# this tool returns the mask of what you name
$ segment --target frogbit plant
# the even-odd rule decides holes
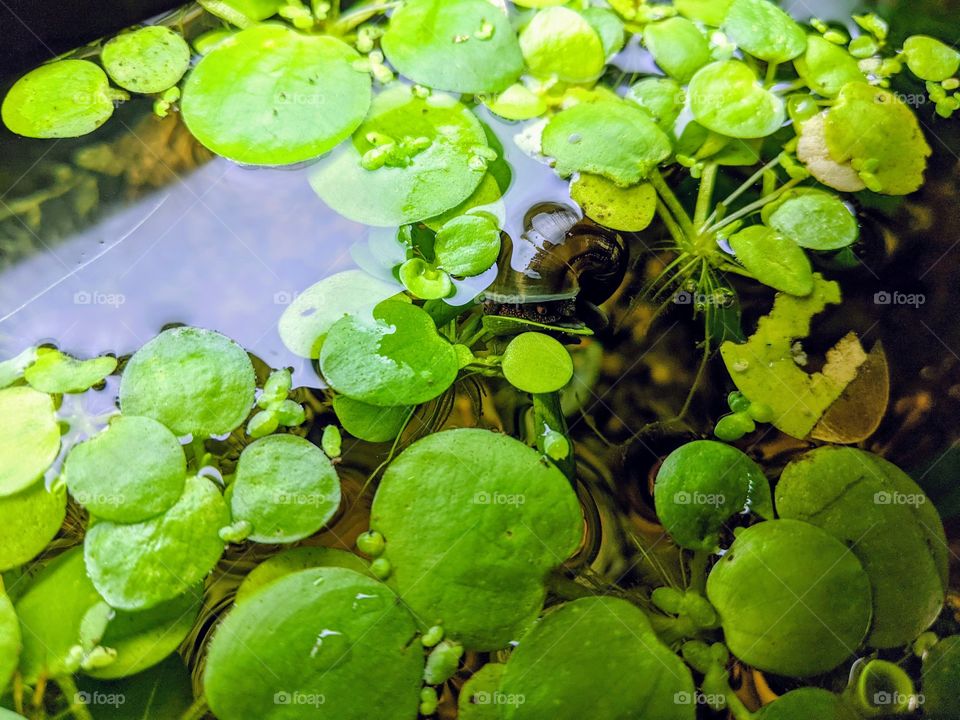
[[[176,23],[142,26],[42,66],[15,82],[2,102],[2,121],[15,133],[37,139],[94,133],[131,94],[149,97],[158,116],[177,112],[197,141],[225,159],[245,166],[313,165],[309,182],[322,203],[370,231],[352,251],[358,267],[325,277],[296,297],[277,324],[289,352],[313,363],[317,381],[258,365],[238,343],[210,329],[168,327],[128,358],[77,359],[54,347],[30,348],[0,366],[0,718],[116,718],[92,699],[113,692],[130,699],[130,717],[239,720],[453,717],[478,720],[615,719],[691,720],[712,709],[740,720],[855,719],[914,713],[923,694],[929,718],[960,718],[960,643],[933,633],[949,584],[947,539],[937,510],[911,477],[883,457],[851,446],[875,431],[886,406],[850,423],[849,393],[867,374],[889,384],[882,346],[867,352],[853,332],[835,344],[816,373],[803,368],[812,319],[843,301],[844,271],[864,264],[858,207],[878,195],[901,196],[921,187],[930,150],[917,115],[896,91],[899,76],[918,79],[944,118],[960,109],[960,52],[934,38],[913,35],[896,47],[881,17],[858,14],[848,26],[797,22],[770,0],[516,0],[416,0],[354,4],[292,0],[200,0],[206,30]],[[678,419],[687,431],[650,474],[657,523],[677,562],[678,572],[627,586],[591,566],[608,537],[584,469],[591,465],[568,426],[601,370],[596,350],[618,292],[625,306],[687,304],[703,321],[701,364]],[[514,163],[546,165],[567,183],[568,197],[513,207]],[[708,362],[718,353],[736,389],[701,428],[687,413]],[[760,422],[792,438],[787,463],[755,459],[733,445]],[[741,326],[739,293],[745,288],[774,298],[751,333]],[[746,673],[774,680],[762,708],[734,688]],[[116,395],[116,412],[94,416],[78,401],[90,393]],[[657,266],[636,298],[623,286],[641,258]],[[499,403],[517,418],[491,420]]]

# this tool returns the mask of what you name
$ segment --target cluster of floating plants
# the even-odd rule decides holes
[[[2,120],[14,133],[35,138],[75,137],[96,130],[130,94],[150,96],[158,116],[177,112],[200,144],[239,165],[280,166],[316,161],[309,181],[324,204],[371,229],[356,268],[326,278],[299,295],[278,321],[281,339],[294,354],[312,360],[325,388],[314,396],[294,389],[289,370],[259,371],[241,346],[210,329],[169,327],[121,363],[109,356],[80,360],[51,347],[29,348],[0,368],[0,718],[263,718],[411,719],[440,713],[472,720],[614,719],[689,720],[715,710],[742,720],[844,719],[911,714],[960,718],[960,640],[928,632],[943,607],[948,584],[948,551],[940,516],[910,476],[883,458],[852,446],[875,431],[883,412],[850,411],[848,390],[866,374],[886,374],[882,347],[867,352],[852,333],[838,343],[815,374],[802,368],[797,349],[817,314],[842,301],[841,283],[830,276],[861,263],[854,196],[909,194],[920,187],[930,151],[915,113],[890,86],[901,72],[920,80],[942,117],[960,108],[959,52],[931,37],[915,36],[895,47],[877,15],[855,16],[849,26],[797,22],[768,0],[570,0],[412,0],[354,5],[300,0],[199,0],[210,20],[201,34],[172,23],[138,28],[35,69],[16,82],[2,102]],[[649,245],[670,258],[641,296],[660,304],[684,294],[702,323],[702,364],[720,357],[731,377],[730,410],[662,460],[654,485],[655,513],[682,557],[683,580],[625,588],[577,572],[590,563],[594,532],[563,410],[575,368],[569,347],[607,321],[601,308]],[[347,504],[341,468],[357,442],[377,443],[386,458],[362,488],[373,500],[355,551],[296,544],[327,529]],[[570,203],[533,206],[513,237],[506,233],[511,153],[524,153],[569,179]],[[442,428],[455,401],[486,383],[509,383],[527,410],[516,437],[478,427]],[[776,477],[732,444],[767,423],[806,446]],[[752,711],[733,689],[745,667],[790,679],[790,690]],[[731,275],[777,292],[772,308],[747,336]],[[265,559],[235,588],[220,592],[222,573],[259,544]],[[116,393],[116,412],[93,417],[79,398],[87,391]],[[647,74],[620,72],[615,58],[632,53],[652,60]],[[516,123],[512,138],[493,133],[492,119]],[[197,653],[192,684],[178,653]],[[319,433],[307,433],[318,412],[331,419]]]

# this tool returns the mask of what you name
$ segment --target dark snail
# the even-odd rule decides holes
[[[504,232],[497,279],[483,295],[487,314],[515,317],[545,323],[576,322],[577,304],[599,305],[615,292],[623,280],[627,269],[628,253],[621,236],[586,219],[581,219],[572,208],[558,203],[541,203],[531,208],[525,217],[524,232],[515,244]]]

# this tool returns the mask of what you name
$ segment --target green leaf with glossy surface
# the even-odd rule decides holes
[[[690,82],[688,93],[690,107],[695,118],[701,125],[722,135],[741,139],[760,138],[770,135],[782,126],[786,118],[785,105],[781,98],[761,87],[753,71],[745,64],[736,60],[714,62],[699,70]],[[766,5],[768,0],[759,0]]]
[[[344,429],[356,438],[370,442],[385,442],[393,440],[401,431],[410,415],[412,408],[408,406],[380,407],[355,400],[344,395],[336,395],[333,400],[333,408]]]
[[[103,432],[73,448],[67,458],[65,465],[67,484],[73,497],[97,517],[120,522],[140,522],[165,511],[175,504],[183,492],[186,470],[186,458],[178,440],[164,425],[148,417],[122,416],[114,419]]]
[[[288,720],[301,717],[325,715],[343,720],[412,720],[417,714],[424,661],[421,645],[415,642],[415,622],[391,590],[377,580],[343,568],[323,568],[300,571],[277,580],[236,606],[219,626],[209,646],[204,679],[206,698],[219,720],[247,720],[252,717],[268,720]]]
[[[247,353],[235,342],[216,332],[192,327],[180,327],[166,330],[140,348],[130,359],[123,371],[119,394],[121,408],[124,414],[150,417],[164,424],[178,436],[191,434],[197,437],[229,433],[244,422],[254,402],[255,380],[253,365]]]
[[[948,550],[942,524],[936,511],[923,492],[902,470],[880,457],[854,448],[824,447],[810,452],[787,465],[776,490],[777,509],[781,517],[792,518],[815,524],[852,548],[869,576],[873,591],[873,622],[867,642],[874,647],[887,648],[907,644],[930,626],[942,609],[948,574]]]
[[[641,80],[631,86],[625,95],[625,99],[636,104],[648,112],[654,121],[666,132],[672,132],[676,121],[684,107],[685,95],[680,85],[671,78],[649,77]]]
[[[754,225],[740,231],[729,238],[730,246],[736,254],[737,260],[759,281],[777,290],[801,297],[809,295],[813,290],[814,284],[812,267],[805,253],[794,241],[763,225]]]
[[[621,186],[636,184],[671,154],[671,140],[650,118],[646,112],[626,102],[612,101],[601,101],[594,103],[582,103],[562,111],[552,118],[544,130],[542,140],[543,153],[555,159],[555,170],[564,178],[578,171],[601,175]]]
[[[60,430],[50,396],[28,387],[13,387],[0,390],[0,496],[15,494],[31,486],[47,469],[56,458],[60,447]]]
[[[377,306],[372,317],[348,316],[335,323],[328,334],[320,354],[320,368],[326,381],[340,393],[369,404],[386,407],[420,404],[438,396],[453,384],[459,369],[456,353],[450,343],[440,337],[431,317],[419,307],[404,302],[388,301]]]
[[[860,70],[856,59],[850,55],[844,47],[835,44],[818,35],[809,35],[805,53],[794,61],[797,72],[813,91],[825,97],[835,97],[848,82],[862,82],[864,77]]]
[[[529,89],[520,82],[511,86],[504,91],[490,98],[484,100],[484,104],[495,114],[508,120],[526,120],[538,117],[546,112],[547,108],[546,100],[539,94]]]
[[[484,0],[411,0],[393,14],[381,42],[386,59],[403,75],[415,82],[435,89],[470,94],[498,92],[505,89],[518,79],[523,69],[523,60],[515,33],[505,13]]]
[[[485,215],[465,215],[449,221],[443,225],[437,233],[434,244],[437,266],[456,276],[473,276],[481,274],[492,266],[499,256],[501,243],[499,227]]]
[[[955,76],[960,66],[960,52],[936,39],[931,37],[920,35],[916,35],[906,38],[903,47],[903,52],[906,57],[907,65],[913,74],[923,80],[935,82],[943,81]]]
[[[305,439],[292,435],[271,435],[249,445],[240,456],[230,499],[233,521],[248,521],[253,527],[248,539],[265,543],[286,543],[298,541],[313,534],[323,527],[337,511],[341,497],[339,480],[332,464],[322,450]]]
[[[656,192],[650,183],[642,183],[624,188],[602,176],[582,173],[570,185],[571,198],[580,206],[586,216],[605,227],[623,231],[638,232],[648,227],[653,220],[656,209]]]
[[[681,547],[694,550],[713,550],[719,542],[719,531],[728,520],[746,508],[768,519],[774,517],[769,482],[758,465],[737,448],[716,441],[702,440],[684,444],[665,459],[657,473],[654,491],[657,516],[673,540]]]
[[[107,77],[100,67],[87,60],[60,60],[37,68],[20,78],[11,88],[5,97],[0,112],[4,123],[13,133],[32,138],[54,138],[77,137],[90,133],[107,121],[114,112],[114,100]]]
[[[38,348],[35,362],[24,370],[24,378],[34,389],[47,393],[80,393],[101,382],[117,368],[117,361],[114,357],[106,356],[85,360],[78,360],[55,349],[42,347]]]
[[[802,247],[818,251],[829,251],[841,249],[855,243],[859,236],[859,225],[855,216],[836,195],[816,189],[793,190],[782,200],[764,207],[762,214],[764,223],[774,230]]]
[[[0,588],[0,695],[4,692],[9,681],[18,667],[22,644],[20,627],[19,622],[12,603],[1,586]]]
[[[41,553],[49,541],[55,537],[64,520],[67,500],[66,493],[62,488],[55,492],[50,492],[41,479],[30,487],[15,494],[0,497],[0,571],[11,569],[28,562]]]
[[[301,546],[288,549],[271,556],[257,566],[245,577],[237,590],[235,602],[240,603],[271,583],[296,572],[312,568],[325,567],[337,567],[349,569],[365,575],[370,575],[368,563],[358,556],[346,551],[327,547]]]
[[[688,83],[698,69],[712,61],[710,45],[707,39],[697,26],[687,18],[673,17],[647,26],[643,33],[644,42],[660,68],[670,76],[682,83]]]
[[[418,222],[438,215],[468,199],[485,175],[490,151],[482,125],[473,113],[451,96],[439,92],[423,98],[413,94],[408,87],[396,86],[377,95],[366,119],[354,135],[353,142],[344,144],[311,177],[311,184],[322,200],[339,213],[352,220],[369,225],[389,227]],[[376,146],[371,139],[382,143]]]
[[[573,377],[573,362],[569,352],[559,341],[546,334],[534,332],[527,332],[516,336],[507,346],[502,359],[502,368],[505,378],[516,388],[528,393],[547,393],[561,390]]]
[[[719,27],[722,23],[728,12],[733,0],[676,0],[673,5],[684,16],[690,19],[699,21],[710,26]]]
[[[647,717],[663,720],[693,720],[696,710],[693,679],[683,661],[658,639],[644,613],[626,600],[610,597],[586,597],[566,603],[548,613],[524,637],[508,659],[499,690],[501,699],[500,717],[506,720],[538,720],[548,717],[581,718],[624,718]],[[632,678],[628,684],[623,682],[624,677]]]
[[[181,109],[185,123],[195,137],[212,151],[238,163],[277,166],[307,161],[323,155],[349,136],[362,121],[371,103],[370,76],[352,66],[361,56],[341,41],[328,36],[305,35],[280,25],[266,24],[248,28],[225,39],[201,58],[184,85]],[[243,119],[235,122],[225,122],[224,118]]]
[[[140,93],[160,93],[178,83],[189,67],[191,56],[190,48],[182,36],[165,26],[155,25],[118,35],[106,43],[101,53],[101,60],[107,73],[116,84],[130,91]]]
[[[601,38],[588,21],[574,10],[564,7],[551,7],[539,11],[520,32],[520,47],[528,68],[534,76],[545,79],[556,78],[563,82],[586,83],[593,81],[602,73],[607,58]]]
[[[853,654],[867,634],[871,615],[870,582],[860,563],[847,546],[822,529],[797,520],[772,520],[744,529],[708,576],[707,596],[720,615],[726,643],[732,653],[744,662],[766,671],[789,676],[805,677],[830,671]]]
[[[399,267],[398,274],[401,281],[408,292],[416,298],[427,300],[437,300],[450,296],[455,289],[448,273],[418,257],[414,257],[406,261]]]
[[[371,514],[371,527],[387,539],[384,557],[391,567],[390,581],[425,627],[443,623],[447,636],[474,650],[500,649],[518,637],[535,618],[545,598],[545,575],[574,552],[582,535],[582,517],[577,497],[563,473],[536,452],[511,437],[479,429],[459,429],[432,434],[408,447],[388,466],[375,497]]]
[[[118,680],[100,680],[81,675],[77,679],[78,690],[82,693],[88,693],[91,698],[97,697],[102,702],[86,706],[94,720],[181,720],[191,705],[193,692],[190,675],[179,655],[173,655],[163,662],[139,674]],[[112,703],[108,701],[115,698],[119,701]]]
[[[206,577],[216,564],[225,547],[218,533],[221,528],[230,524],[229,510],[219,491],[209,480],[199,477],[187,478],[183,495],[173,507],[161,515],[141,523],[119,524],[109,521],[99,521],[88,529],[84,544],[84,552],[88,573],[101,595],[112,607],[128,610],[140,610],[149,608],[187,592]]]
[[[791,691],[781,696],[762,708],[758,716],[758,720],[808,720],[815,718],[826,720],[857,720],[861,717],[842,697],[823,689],[810,687]]]
[[[807,38],[805,32],[789,15],[778,7],[776,3],[769,0],[733,0],[722,24],[722,29],[739,47],[753,56],[769,62],[783,62],[793,59],[805,51]]]

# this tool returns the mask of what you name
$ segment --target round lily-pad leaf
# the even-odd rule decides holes
[[[179,441],[164,425],[148,417],[122,416],[113,420],[106,430],[72,449],[65,463],[67,483],[72,496],[98,518],[128,523],[145,520],[167,510],[175,504],[183,492],[186,470],[186,459]]]
[[[680,17],[673,17],[647,26],[644,30],[644,42],[660,68],[667,74],[682,83],[688,83],[698,69],[712,61],[710,45],[702,31],[690,20]]]
[[[920,488],[901,470],[882,458],[854,448],[824,447],[810,452],[789,464],[782,475],[776,491],[779,516],[805,521],[818,526],[849,546],[866,570],[872,586],[873,620],[868,642],[871,646],[885,648],[906,644],[928,628],[942,608],[947,580],[948,551],[942,524],[934,507]]]
[[[191,631],[200,611],[202,603],[202,591],[197,587],[178,597],[143,611],[133,612],[111,609],[104,603],[98,608],[92,608],[90,614],[108,610],[106,628],[95,638],[83,638],[87,640],[94,640],[96,645],[114,650],[116,654],[114,661],[102,667],[88,669],[84,671],[87,675],[103,679],[121,678],[139,673],[155,665],[173,653]]]
[[[198,0],[200,5],[208,12],[240,28],[246,28],[256,23],[276,15],[285,4],[284,0]]]
[[[601,175],[621,186],[635,185],[671,153],[671,140],[654,122],[646,112],[632,104],[620,101],[601,101],[593,103],[581,103],[562,111],[552,118],[543,132],[542,145],[544,154],[555,159],[555,170],[564,178],[578,171]]]
[[[52,492],[47,489],[44,482],[39,480],[30,487],[15,494],[0,497],[0,572],[20,566],[36,557],[57,534],[65,517],[67,498],[63,489]]]
[[[245,448],[239,459],[230,502],[234,522],[247,521],[253,527],[248,539],[265,543],[290,543],[312,535],[325,525],[336,512],[340,503],[340,484],[334,467],[321,449],[299,436],[286,434],[266,436]]]
[[[50,561],[30,582],[27,588],[14,604],[22,629],[23,646],[19,667],[26,683],[34,683],[40,676],[53,677],[71,673],[76,669],[71,661],[71,649],[80,644],[80,626],[89,609],[102,601],[85,571],[82,549],[76,547]]]
[[[565,604],[551,611],[527,633],[509,658],[499,687],[500,717],[506,720],[538,720],[552,716],[574,718],[621,718],[648,717],[660,720],[693,720],[696,713],[693,678],[682,660],[658,639],[644,613],[626,600],[610,597],[585,597]],[[633,679],[628,683],[622,682],[625,677]]]
[[[25,369],[24,378],[34,389],[47,393],[78,393],[83,392],[101,382],[116,369],[117,361],[114,357],[106,356],[85,360],[79,360],[62,353],[56,349],[42,347],[37,349],[35,362]]]
[[[292,353],[305,358],[317,358],[324,338],[332,325],[345,315],[370,313],[377,304],[400,291],[397,286],[383,281],[361,270],[347,270],[330,276],[309,287],[297,296],[284,312],[279,321],[279,333],[284,344]]]
[[[451,96],[441,93],[420,97],[404,86],[396,86],[377,95],[367,118],[354,135],[352,143],[345,143],[311,177],[311,184],[322,200],[344,217],[369,225],[389,227],[418,222],[438,215],[468,199],[484,177],[491,153],[482,125],[472,112]]]
[[[825,117],[824,135],[830,155],[836,163],[852,165],[870,190],[892,195],[910,194],[921,186],[927,158],[932,152],[924,137],[915,114],[895,93],[860,82],[846,84],[840,92],[836,104],[830,108]]]
[[[569,557],[578,546],[584,524],[577,497],[563,473],[536,452],[511,437],[479,429],[457,429],[429,435],[410,446],[388,466],[375,497],[371,513],[371,528],[386,537],[384,558],[391,568],[390,581],[424,627],[443,624],[447,636],[471,649],[490,650],[507,646],[537,617],[545,597],[544,580],[548,572]]]
[[[534,332],[527,332],[518,335],[510,341],[503,355],[502,368],[505,377],[513,386],[523,391],[533,393],[547,393],[560,390],[573,378],[573,362],[569,352],[559,341],[546,334]]]
[[[790,691],[762,708],[757,720],[809,720],[813,718],[822,718],[826,720],[858,720],[861,716],[840,696],[819,688],[808,687]]]
[[[180,327],[167,330],[140,348],[130,359],[123,371],[119,392],[121,408],[124,414],[150,417],[164,424],[178,436],[209,436],[229,433],[244,422],[254,402],[255,376],[252,362],[247,354],[238,344],[216,332],[192,327]]]
[[[458,720],[499,720],[499,705],[496,701],[500,696],[498,695],[503,673],[506,667],[503,663],[489,662],[476,671],[464,684],[461,690],[458,701]]]
[[[484,104],[495,114],[508,120],[526,120],[538,117],[546,112],[547,108],[546,100],[539,94],[529,89],[521,83],[516,83],[497,95],[484,100]]]
[[[60,447],[60,429],[56,419],[53,402],[49,395],[27,387],[13,387],[0,390],[0,496],[16,493],[29,487],[43,474],[56,458]]]
[[[650,183],[642,183],[624,188],[602,176],[582,173],[570,185],[571,198],[578,203],[586,216],[603,226],[617,230],[632,232],[638,232],[648,227],[654,218],[656,207],[656,191]]]
[[[760,515],[769,518],[774,515],[769,483],[758,465],[737,448],[716,441],[702,440],[687,443],[671,453],[663,462],[657,474],[654,490],[654,497],[658,517],[670,536],[680,547],[696,550],[713,550],[719,542],[719,531],[730,518],[747,508]]]
[[[184,120],[193,135],[210,150],[238,163],[277,166],[307,161],[326,153],[350,135],[362,121],[370,105],[371,81],[369,74],[353,67],[360,54],[339,40],[328,36],[302,34],[278,24],[255,25],[226,38],[204,56],[189,75],[183,90],[181,109]],[[225,118],[243,118],[243,122],[225,122]]]
[[[0,587],[0,694],[2,694],[18,665],[22,645],[20,627],[13,605],[4,591]]]
[[[933,720],[956,720],[960,715],[960,648],[960,635],[952,635],[942,639],[927,652],[923,659],[921,689],[925,701],[923,707],[924,717]]]
[[[826,134],[826,119],[829,111],[822,111],[802,124],[797,149],[797,156],[814,178],[824,185],[843,192],[855,192],[865,189],[866,186],[856,170],[848,162],[840,163],[833,158],[827,145]]]
[[[848,82],[862,82],[864,77],[860,70],[856,59],[850,55],[844,47],[835,44],[818,35],[809,35],[805,53],[794,61],[795,66],[799,75],[813,91],[825,97],[835,97]]]
[[[391,441],[401,432],[411,414],[411,406],[380,407],[355,400],[344,395],[336,395],[333,400],[333,407],[338,419],[346,431],[358,439],[376,443]]]
[[[419,404],[437,397],[453,384],[460,368],[454,347],[439,335],[432,319],[424,310],[412,304],[387,300],[374,310],[373,317],[351,316],[344,317],[332,326],[323,345],[320,357],[320,368],[326,381],[338,392],[371,405],[390,407]]]
[[[806,47],[807,37],[802,27],[774,3],[767,0],[733,0],[723,22],[722,28],[732,41],[749,54],[769,62],[784,62],[792,59],[803,53]]]
[[[564,7],[549,7],[538,12],[522,30],[520,36],[520,48],[529,70],[534,76],[545,79],[556,78],[563,82],[578,83],[587,83],[594,80],[602,73],[606,60],[606,55],[601,38],[588,21],[574,10]]]
[[[762,216],[765,224],[783,236],[788,238],[801,247],[819,251],[837,250],[853,244],[859,238],[859,225],[854,215],[836,195],[816,189],[804,189],[791,192],[783,200],[767,206],[763,209]]]
[[[807,256],[797,243],[766,226],[754,225],[740,231],[729,238],[729,244],[736,254],[737,259],[758,281],[775,289],[800,297],[808,296],[813,290],[814,284],[812,267]]]
[[[32,138],[53,138],[76,137],[90,133],[107,121],[114,112],[114,101],[106,74],[94,63],[84,60],[60,60],[37,68],[19,79],[11,88],[4,99],[0,112],[4,123],[13,133]]]
[[[119,35],[107,42],[101,53],[101,61],[110,78],[118,85],[133,92],[142,93],[160,93],[178,83],[189,67],[191,55],[190,48],[182,36],[167,27],[158,25],[146,27]]]
[[[600,38],[606,59],[609,59],[622,50],[626,41],[624,22],[611,10],[599,7],[588,7],[581,10],[580,14],[593,28]]]
[[[444,270],[456,276],[473,276],[481,274],[488,269],[497,261],[501,246],[500,231],[496,224],[485,215],[463,215],[444,224],[437,233],[434,243],[434,249],[437,265]]]
[[[84,543],[84,552],[88,574],[103,598],[114,608],[128,610],[147,609],[185,593],[206,577],[216,564],[225,548],[218,531],[231,523],[229,511],[219,491],[209,480],[199,477],[187,478],[183,495],[177,503],[162,515],[140,523],[120,524],[109,521],[98,521],[89,528]]]
[[[786,118],[786,110],[783,100],[760,85],[754,72],[745,64],[736,60],[714,62],[700,69],[692,79],[688,89],[690,107],[695,119],[703,126],[722,135],[742,139],[761,138],[772,134],[782,126]],[[765,4],[771,4],[766,0],[759,0]]]
[[[426,300],[435,300],[448,297],[453,293],[454,287],[450,275],[446,272],[418,257],[414,257],[406,261],[399,267],[398,275],[405,288],[415,297]]]
[[[636,104],[648,112],[654,121],[665,131],[671,131],[684,106],[685,100],[685,95],[680,85],[675,81],[669,78],[657,77],[647,77],[633,84],[626,93],[625,99]]]
[[[240,603],[263,588],[284,577],[306,569],[324,567],[337,567],[349,569],[370,576],[369,564],[358,556],[346,551],[327,547],[302,546],[288,549],[270,557],[255,567],[244,579],[237,590],[235,602]]]
[[[84,675],[77,676],[78,691],[106,700],[123,697],[123,704],[110,704],[106,702],[87,706],[95,720],[180,720],[190,708],[193,697],[193,689],[189,672],[180,656],[174,654],[159,664],[143,672],[121,680],[100,680]]]
[[[415,622],[393,592],[379,581],[344,568],[319,568],[297,572],[275,581],[236,606],[219,627],[210,644],[204,676],[205,693],[212,711],[221,720],[247,720],[252,717],[273,720],[325,715],[343,720],[410,720],[416,717],[424,662],[422,647],[415,641]]]
[[[921,35],[916,35],[907,38],[903,46],[903,52],[906,57],[907,65],[913,74],[923,80],[935,82],[943,81],[955,76],[960,66],[960,52],[953,48],[934,38]]]
[[[385,56],[398,72],[415,82],[435,89],[470,94],[497,92],[504,90],[518,79],[523,69],[523,60],[515,33],[506,15],[486,0],[411,0],[393,14],[381,42]]]
[[[725,641],[731,652],[744,662],[766,671],[789,676],[806,677],[830,671],[854,653],[868,632],[871,614],[870,582],[861,564],[847,546],[822,529],[797,520],[784,519],[764,522],[743,530],[727,552],[709,574],[706,594],[721,617]]]

